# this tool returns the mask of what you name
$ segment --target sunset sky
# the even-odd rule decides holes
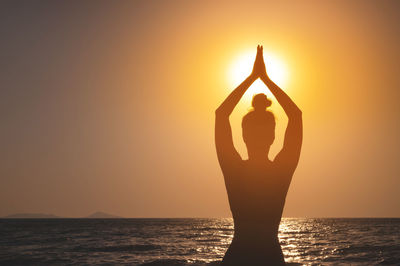
[[[36,1],[1,1],[0,6],[0,145],[0,216],[16,213],[52,213],[60,216],[77,217],[100,211],[127,217],[231,217],[222,174],[217,161],[214,144],[214,110],[239,83],[237,75],[247,76],[252,69],[235,70],[241,59],[255,56],[257,44],[263,45],[267,70],[276,61],[283,67],[283,78],[277,81],[303,111],[304,139],[300,162],[288,193],[284,217],[400,217],[400,25],[399,21],[400,1],[246,1],[233,3],[226,1]],[[235,145],[244,158],[248,157],[241,136],[240,120],[250,107],[251,90],[240,103],[231,118]],[[273,146],[271,160],[281,147],[287,120],[274,98],[272,107],[277,121],[276,142]]]

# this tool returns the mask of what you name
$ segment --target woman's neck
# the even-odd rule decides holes
[[[247,147],[248,153],[248,160],[252,162],[260,162],[265,163],[263,162],[269,161],[268,155],[269,153],[269,147],[256,147],[250,148],[252,147]]]

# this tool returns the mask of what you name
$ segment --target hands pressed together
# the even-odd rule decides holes
[[[216,113],[218,113],[218,117],[223,117],[227,118],[232,112],[235,107],[249,87],[254,83],[259,77],[283,108],[288,117],[293,118],[290,120],[301,120],[301,110],[297,106],[284,91],[269,78],[267,74],[263,56],[263,48],[260,44],[257,47],[257,53],[252,72],[236,89],[232,91],[230,95],[226,98],[224,102],[217,108]]]
[[[266,72],[266,69],[263,56],[263,46],[259,45],[257,47],[257,53],[253,68],[252,72],[250,75],[251,77],[255,79],[259,78],[264,79],[268,79],[268,76]]]

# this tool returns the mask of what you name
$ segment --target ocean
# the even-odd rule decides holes
[[[187,219],[0,219],[0,265],[74,265],[78,264],[115,265],[218,265],[231,241],[233,233],[232,219],[205,219],[189,218]],[[292,265],[400,265],[400,219],[384,218],[325,218],[321,219],[297,218],[283,218],[280,226],[279,237],[286,262]]]

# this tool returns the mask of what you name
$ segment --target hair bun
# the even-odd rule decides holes
[[[255,111],[264,111],[272,104],[271,100],[269,100],[265,94],[262,93],[254,95],[252,101],[252,105]]]

